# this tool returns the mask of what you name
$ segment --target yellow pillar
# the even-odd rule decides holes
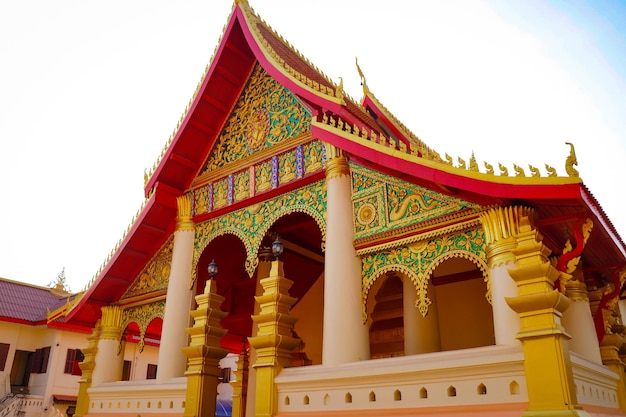
[[[587,416],[577,402],[569,350],[568,338],[561,325],[562,312],[569,306],[569,300],[554,287],[554,282],[560,277],[560,273],[551,264],[548,258],[550,251],[542,242],[542,235],[535,229],[534,220],[535,213],[533,209],[521,207],[506,208],[510,216],[505,216],[514,228],[517,245],[512,250],[517,262],[517,269],[508,271],[518,286],[518,296],[506,299],[512,309],[520,315],[521,327],[517,337],[522,343],[524,355],[524,362],[529,401],[528,410],[522,416]]]
[[[213,279],[206,282],[205,292],[195,297],[198,307],[190,313],[194,320],[194,326],[186,329],[191,339],[188,347],[182,349],[184,354],[188,359],[188,367],[185,373],[187,377],[187,389],[184,416],[189,417],[215,416],[218,379],[220,375],[219,362],[229,351],[220,347],[220,340],[227,331],[220,327],[220,322],[227,314],[219,309],[225,298],[216,293],[216,283]]]
[[[188,345],[188,337],[185,330],[190,324],[189,312],[193,307],[193,288],[190,288],[190,281],[192,274],[192,267],[194,246],[195,228],[191,215],[191,194],[185,194],[177,198],[178,213],[174,235],[174,240],[171,265],[167,291],[167,301],[165,307],[162,328],[161,343],[159,349],[157,376],[157,382],[164,382],[172,378],[182,377],[186,368],[186,359],[180,350]]]
[[[518,291],[516,284],[509,274],[509,270],[515,268],[515,257],[511,250],[518,245],[514,235],[517,231],[517,221],[510,216],[512,208],[494,208],[482,213],[480,217],[481,223],[485,232],[487,261],[489,266],[489,279],[491,290],[491,300],[493,316],[495,341],[496,345],[517,345],[521,350],[520,342],[516,339],[516,335],[520,328],[520,320],[517,314],[506,304],[506,298],[516,296]]]
[[[299,338],[292,337],[292,330],[296,320],[290,313],[290,309],[297,299],[289,296],[288,291],[293,282],[284,277],[282,261],[273,261],[269,277],[262,279],[261,284],[264,290],[263,295],[255,297],[256,301],[260,306],[260,312],[252,317],[257,327],[257,335],[249,338],[249,343],[257,351],[257,359],[254,365],[256,373],[255,417],[270,417],[276,414],[278,406],[278,392],[274,381],[276,377],[284,367],[288,367],[292,361],[292,350],[300,344]]]
[[[79,365],[82,372],[79,381],[79,388],[75,416],[80,417],[87,414],[89,407],[89,401],[88,390],[91,386],[93,373],[95,365],[95,359],[98,348],[97,347],[100,334],[100,321],[98,321],[92,331],[92,334],[87,338],[88,342],[88,347],[81,350],[84,355],[84,359]]]
[[[246,402],[248,379],[248,370],[249,364],[248,355],[244,344],[241,354],[239,356],[237,363],[237,370],[234,372],[235,376],[235,380],[230,382],[231,386],[233,386],[232,405],[232,417],[244,417],[246,410]]]
[[[120,341],[122,334],[121,324],[122,310],[119,306],[104,306],[100,308],[102,313],[100,321],[101,328],[92,377],[92,385],[96,386],[102,383],[119,381],[121,379],[123,367],[123,353],[121,350],[122,345]]]
[[[434,288],[430,279],[428,285],[428,292],[431,302],[427,315],[423,317],[416,306],[417,296],[417,290],[410,278],[404,276],[403,283],[403,306],[404,328],[404,356],[416,354],[441,351],[441,347],[438,312],[437,311],[437,303]]]
[[[348,161],[339,148],[326,144],[326,151],[328,160],[326,164],[327,210],[327,224],[324,276],[324,311],[322,361],[324,365],[333,366],[345,363],[370,359],[369,334],[367,324],[363,322],[361,306],[361,261],[354,248],[354,212],[352,200],[352,183]]]

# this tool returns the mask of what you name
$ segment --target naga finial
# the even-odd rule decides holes
[[[484,162],[484,165],[486,169],[486,174],[494,175],[494,170],[492,165],[486,162]]]
[[[341,77],[339,77],[340,82],[335,91],[335,96],[343,101],[344,95],[343,78]]]
[[[564,142],[570,146],[570,153],[566,160],[566,164],[565,168],[567,173],[570,177],[578,177],[579,175],[578,171],[573,167],[578,164],[573,143],[568,142]]]
[[[472,152],[469,162],[469,167],[468,165],[469,170],[477,172],[479,172],[479,168],[475,157],[474,152]]]
[[[366,95],[369,93],[369,90],[367,86],[365,77],[358,63],[358,57],[355,57],[355,61],[357,69],[358,72],[361,80],[361,84],[363,88],[363,94]]]
[[[546,171],[548,172],[548,176],[551,177],[556,177],[557,175],[555,168],[547,164],[545,164]]]
[[[508,169],[508,168],[501,163],[498,164],[500,171],[500,176],[509,176]]]

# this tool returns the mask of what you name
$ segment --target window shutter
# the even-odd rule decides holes
[[[76,350],[74,349],[67,349],[66,359],[64,369],[64,373],[67,374],[71,374],[73,370],[75,358],[76,356]]]
[[[0,371],[4,371],[10,345],[5,343],[0,343]]]
[[[41,367],[39,371],[39,373],[46,373],[47,371],[48,362],[50,354],[51,348],[50,346],[49,346],[42,349],[42,354]]]
[[[40,367],[41,369],[42,359],[42,349],[36,349],[36,350],[32,356],[32,360],[30,364],[29,371],[29,373],[39,373]]]

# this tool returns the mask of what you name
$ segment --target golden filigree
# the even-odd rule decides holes
[[[173,237],[170,237],[162,246],[144,268],[138,275],[121,298],[122,300],[139,295],[145,294],[156,291],[166,289],[168,284],[171,265],[173,246]]]
[[[246,87],[239,98],[212,151],[210,157],[201,171],[201,175],[232,163],[249,155],[260,151],[310,130],[310,122],[311,116],[309,112],[290,91],[285,88],[269,75],[261,66],[257,65],[253,70]]]
[[[124,329],[130,324],[134,322],[138,325],[140,332],[140,339],[138,344],[139,352],[142,352],[145,344],[144,337],[145,337],[145,333],[152,321],[157,318],[163,319],[165,307],[165,300],[161,300],[156,302],[141,305],[124,309],[122,313],[121,322],[121,328]]]
[[[192,268],[191,287],[195,281],[197,265],[201,255],[210,242],[220,236],[231,234],[237,236],[245,247],[247,256],[245,268],[251,278],[258,263],[258,251],[267,232],[278,219],[288,214],[298,212],[310,215],[317,223],[321,231],[323,248],[326,235],[326,225],[325,221],[326,207],[326,189],[325,182],[319,181],[251,206],[231,212],[198,224],[196,228]]]

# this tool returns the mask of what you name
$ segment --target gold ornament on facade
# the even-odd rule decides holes
[[[248,123],[246,134],[246,139],[248,147],[253,151],[258,149],[265,143],[269,129],[270,119],[267,109],[261,108],[253,112]]]
[[[486,169],[486,174],[493,175],[494,175],[494,170],[492,165],[486,162],[484,162],[484,165]]]
[[[140,273],[121,298],[123,300],[131,297],[156,291],[166,289],[168,284],[171,265],[173,245],[173,237],[170,237],[157,252]]]
[[[359,209],[357,214],[357,218],[358,222],[365,226],[371,224],[376,218],[376,210],[373,205],[369,203],[364,203]]]
[[[531,173],[531,176],[536,178],[539,177],[540,177],[540,173],[539,169],[531,165],[529,165],[529,169]]]
[[[192,220],[191,213],[191,193],[188,193],[181,196],[177,197],[177,201],[178,213],[177,217],[176,230],[183,231],[193,231],[195,226]]]
[[[513,164],[514,170],[515,171],[515,175],[519,177],[525,177],[526,175],[523,169],[519,166],[515,164]]]

